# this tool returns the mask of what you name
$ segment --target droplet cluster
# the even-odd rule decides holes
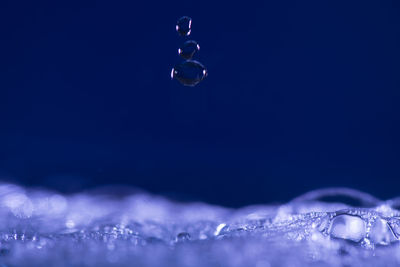
[[[187,40],[179,47],[178,52],[179,56],[186,60],[174,66],[171,71],[171,79],[176,79],[182,84],[186,86],[195,86],[205,78],[208,74],[207,70],[203,64],[198,61],[193,59],[194,55],[200,50],[200,46],[196,41],[192,40]],[[185,16],[180,18],[177,22],[176,26],[176,30],[180,36],[187,37],[191,34],[192,18]]]

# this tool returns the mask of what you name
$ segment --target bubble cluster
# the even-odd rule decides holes
[[[199,44],[193,40],[187,40],[179,47],[178,52],[179,56],[186,60],[185,61],[175,65],[171,72],[171,79],[175,79],[183,85],[188,86],[195,86],[205,78],[208,74],[207,70],[203,64],[196,60],[193,60],[193,58],[200,48]],[[178,20],[176,26],[176,30],[180,35],[185,37],[191,35],[192,18],[185,16]]]
[[[44,190],[34,190],[9,184],[0,184],[0,266],[179,266],[235,266],[239,267],[260,266],[399,266],[400,213],[395,207],[399,207],[400,199],[381,201],[367,194],[353,190],[341,189],[319,190],[304,195],[284,205],[262,205],[232,209],[198,203],[177,203],[161,197],[125,188],[122,195],[112,190],[88,192],[71,195],[64,195]],[[340,202],[327,202],[320,200],[335,194],[347,195],[361,205],[353,206]]]

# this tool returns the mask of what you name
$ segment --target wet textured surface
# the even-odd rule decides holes
[[[400,213],[390,207],[398,205],[398,200],[380,201],[366,194],[346,189],[319,190],[305,195],[283,205],[262,205],[242,208],[236,210],[199,203],[178,203],[142,192],[126,191],[122,194],[110,189],[66,196],[43,190],[28,190],[14,185],[2,184],[0,188],[0,245],[0,266],[260,266],[375,266],[400,265],[398,238],[400,231]],[[344,203],[324,202],[317,200],[326,196],[340,194],[359,202],[359,207],[352,207]]]

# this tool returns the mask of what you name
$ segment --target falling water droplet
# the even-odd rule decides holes
[[[171,77],[172,79],[176,79],[181,83],[186,86],[194,86],[196,85],[204,79],[207,75],[208,74],[206,69],[200,62],[193,60],[188,60],[181,63],[179,64],[174,67],[171,72]]]
[[[178,50],[178,54],[183,58],[187,60],[192,58],[197,51],[199,51],[200,47],[198,43],[196,41],[192,40],[187,40]]]
[[[191,31],[192,18],[191,20],[191,18],[187,16],[182,16],[177,22],[176,27],[176,31],[182,36],[186,36],[190,35]]]

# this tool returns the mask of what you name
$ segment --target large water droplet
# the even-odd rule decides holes
[[[187,16],[182,16],[177,22],[176,26],[176,30],[179,34],[183,36],[187,36],[190,35],[191,31],[192,18],[191,20],[191,18]]]
[[[178,52],[181,57],[188,60],[188,59],[192,59],[192,58],[194,55],[200,48],[199,44],[196,41],[192,40],[187,40],[178,50]]]
[[[171,72],[171,77],[172,79],[176,79],[181,83],[186,86],[194,86],[196,85],[206,77],[208,73],[207,72],[206,68],[199,62],[194,60],[188,60],[181,63],[179,64],[174,67]]]

